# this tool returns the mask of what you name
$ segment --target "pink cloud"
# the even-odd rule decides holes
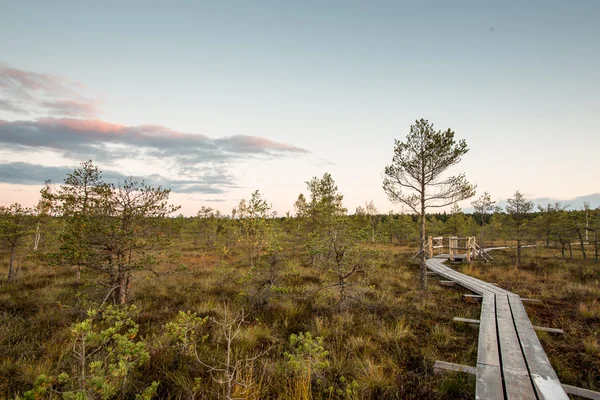
[[[308,153],[308,151],[304,149],[291,145],[274,141],[261,137],[242,135],[237,135],[224,139],[217,139],[228,146],[227,147],[232,151],[239,152],[255,152],[272,151],[287,152]]]
[[[89,102],[85,102],[73,100],[55,100],[53,101],[45,101],[41,103],[41,106],[45,108],[52,113],[56,113],[71,117],[92,117],[97,115],[101,112],[98,106]]]
[[[0,75],[4,77],[3,81],[3,86],[7,86],[9,83],[9,79],[14,84],[18,85],[27,89],[36,90],[50,90],[58,85],[57,81],[60,80],[48,75],[25,71],[13,68],[2,66],[0,66]]]
[[[117,134],[122,133],[128,128],[124,125],[118,124],[100,120],[72,119],[70,118],[42,118],[35,121],[43,125],[50,126],[57,128],[66,128],[64,129],[80,132],[96,132],[106,134]]]
[[[42,118],[34,121],[0,121],[0,142],[11,143],[29,147],[41,147],[54,149],[58,151],[86,153],[92,151],[101,153],[104,157],[108,155],[108,143],[119,144],[129,147],[128,154],[138,154],[143,151],[156,157],[177,157],[182,163],[203,163],[212,161],[216,162],[235,159],[257,154],[268,155],[275,155],[283,153],[309,153],[305,149],[259,137],[238,135],[222,138],[211,138],[205,135],[179,132],[166,127],[155,125],[127,126],[97,119],[49,118]]]
[[[27,71],[9,67],[5,65],[0,65],[0,101],[1,109],[15,113],[23,114],[34,113],[47,113],[51,115],[73,117],[93,117],[101,113],[96,101],[86,98],[78,91],[84,85],[61,76]]]

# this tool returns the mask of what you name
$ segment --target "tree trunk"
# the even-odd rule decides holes
[[[585,249],[583,237],[581,233],[581,230],[578,223],[577,225],[577,231],[580,241],[581,250],[584,261],[585,259],[586,261],[587,257]]]
[[[562,237],[559,236],[559,241],[561,244],[561,254],[564,260],[566,261],[567,259],[565,253],[565,243],[562,238]]]
[[[597,230],[594,230],[594,248],[595,258],[595,262],[597,265],[599,260],[598,255],[598,234]]]
[[[127,292],[129,280],[129,274],[125,273],[121,273],[119,277],[119,304],[125,304],[127,301]]]
[[[34,240],[34,245],[33,250],[34,252],[38,250],[40,239],[41,237],[40,222],[39,219],[37,223],[36,230]]]
[[[519,239],[517,239],[517,259],[516,266],[517,268],[520,267],[521,263],[521,240]]]
[[[425,249],[426,238],[425,223],[425,202],[422,196],[421,205],[421,210],[420,233],[420,289],[424,291],[427,290],[427,273]]]

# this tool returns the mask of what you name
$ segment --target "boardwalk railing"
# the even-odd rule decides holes
[[[445,249],[448,249],[449,259],[454,262],[457,259],[465,259],[469,262],[476,257],[488,261],[493,259],[486,250],[481,248],[476,241],[476,237],[460,237],[452,236],[445,238],[443,236],[435,237],[429,236],[427,243],[425,243],[423,250],[426,258],[433,258],[436,248],[439,254],[443,253]],[[420,256],[422,252],[418,251],[412,258],[414,259]]]

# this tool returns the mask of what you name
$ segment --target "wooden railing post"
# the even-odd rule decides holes
[[[470,262],[471,260],[471,237],[468,237],[467,240],[467,244],[466,248],[467,248],[466,252],[466,256],[467,262]]]

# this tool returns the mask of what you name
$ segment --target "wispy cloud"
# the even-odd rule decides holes
[[[274,157],[289,154],[308,154],[308,150],[258,137],[239,135],[215,139],[202,134],[182,133],[162,126],[146,125],[132,127],[98,120],[62,119],[49,118],[30,121],[0,121],[0,144],[14,152],[50,151],[70,160],[94,160],[99,166],[117,163],[122,159],[144,161],[170,166],[171,172],[180,177],[173,180],[163,175],[151,174],[141,177],[151,184],[172,188],[173,192],[186,193],[221,194],[238,186],[237,178],[229,172],[232,163],[253,157]],[[54,167],[15,162],[0,164],[0,183],[40,184],[49,179],[60,182],[72,168]],[[127,172],[106,171],[105,176],[112,181],[124,180],[128,176]]]
[[[100,114],[100,110],[98,106],[90,101],[86,102],[71,100],[58,100],[44,101],[40,103],[42,107],[49,111],[50,114],[55,115],[62,115],[70,117],[84,118]]]
[[[122,183],[127,179],[142,181],[151,186],[162,186],[178,193],[221,194],[236,186],[234,177],[222,172],[206,173],[196,179],[171,179],[158,174],[152,174],[145,176],[130,176],[114,170],[102,170],[102,177],[105,182],[116,184]],[[22,162],[0,163],[0,183],[41,185],[48,180],[58,184],[62,183],[66,176],[79,166],[48,166]]]
[[[78,159],[83,155],[88,158],[111,161],[125,157],[147,157],[172,159],[176,157],[178,163],[186,165],[204,164],[208,162],[220,163],[255,155],[273,156],[284,153],[308,153],[308,151],[294,146],[269,140],[264,138],[241,135],[215,139],[202,134],[182,133],[165,127],[153,125],[126,126],[98,120],[62,119],[49,118],[32,121],[0,121],[0,143],[24,150],[33,150],[38,149],[51,150],[68,158]]]
[[[14,102],[9,101],[5,99],[0,98],[0,110],[8,111],[14,113],[27,115],[28,111],[23,108],[20,107]]]
[[[238,135],[234,136],[215,140],[215,144],[223,149],[223,150],[238,153],[264,153],[265,151],[274,152],[286,152],[307,153],[307,150],[286,144],[275,142],[265,138],[242,135]]]
[[[55,116],[78,117],[90,118],[98,116],[101,111],[96,101],[87,98],[79,92],[83,85],[62,76],[26,71],[0,64],[0,110],[26,115],[33,114],[43,114]]]
[[[215,138],[199,133],[180,132],[161,125],[150,125],[129,126],[102,120],[97,118],[101,111],[97,101],[86,98],[79,92],[84,85],[61,76],[25,71],[0,64],[0,110],[29,116],[20,120],[0,120],[0,147],[14,155],[20,153],[29,157],[33,154],[49,153],[74,163],[91,158],[97,165],[113,168],[104,173],[109,181],[123,180],[129,175],[122,165],[129,164],[160,166],[159,174],[148,173],[143,178],[150,184],[173,188],[174,192],[185,193],[222,194],[238,185],[236,176],[230,172],[238,162],[252,158],[266,159],[297,154],[308,154],[308,150],[262,137],[239,135]],[[21,162],[0,161],[0,183],[40,184],[49,179],[60,182],[74,168],[68,167],[53,167]]]

